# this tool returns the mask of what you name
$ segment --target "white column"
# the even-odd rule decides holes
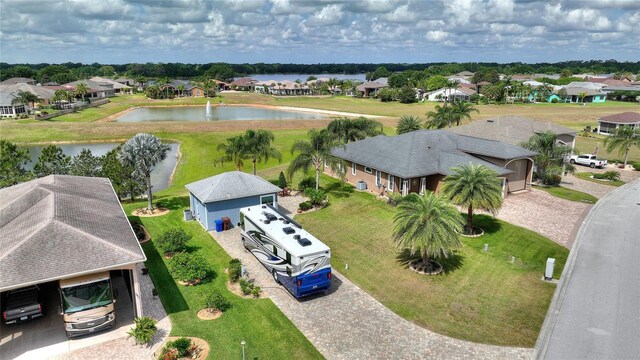
[[[142,298],[140,286],[138,270],[134,264],[131,269],[133,277],[133,286],[135,313],[135,317],[143,317]]]

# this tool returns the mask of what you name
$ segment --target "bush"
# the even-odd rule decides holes
[[[308,178],[305,178],[299,182],[298,187],[299,190],[303,191],[308,188],[315,188],[316,184],[315,178],[311,177],[306,177]]]
[[[313,206],[310,202],[306,201],[305,202],[301,202],[299,205],[299,209],[303,211],[305,211],[311,209]]]
[[[561,181],[561,176],[556,174],[546,174],[544,178],[543,182],[545,185],[554,186],[559,186],[559,185]]]
[[[393,206],[397,206],[403,199],[403,196],[399,193],[395,192],[393,193],[389,193],[387,203]]]
[[[304,194],[310,199],[309,202],[313,205],[318,206],[323,204],[327,198],[326,192],[324,190],[320,189],[316,190],[315,188],[307,188],[304,190]]]
[[[551,102],[555,104],[556,103],[558,103],[558,99],[554,98],[553,98]]]
[[[158,358],[160,360],[175,360],[181,358],[191,357],[194,349],[194,345],[191,339],[185,337],[181,337],[173,341],[169,341],[163,348]]]
[[[595,173],[594,173],[593,177],[596,179],[602,179],[612,181],[619,181],[620,179],[620,175],[621,174],[616,171],[607,171],[601,174]]]
[[[185,337],[181,337],[171,342],[171,346],[177,350],[178,352],[179,357],[184,357],[188,355],[189,355],[189,350],[191,347],[192,342],[191,339]]]
[[[201,255],[188,253],[178,253],[173,257],[169,263],[169,269],[174,277],[181,281],[188,282],[206,279],[211,273],[211,269],[206,260]]]
[[[252,293],[254,297],[255,298],[259,298],[260,294],[260,290],[261,290],[259,286],[255,286],[252,291]]]
[[[228,270],[229,277],[231,282],[237,282],[240,277],[241,277],[241,273],[242,265],[240,260],[236,258],[229,261]]]
[[[241,291],[243,295],[247,295],[251,294],[254,288],[253,283],[250,282],[244,279],[241,279],[240,281],[240,285]]]
[[[637,171],[640,171],[640,162],[637,162],[632,164],[633,168]]]
[[[378,98],[383,102],[390,102],[396,100],[397,96],[396,95],[396,91],[393,89],[388,88],[384,88],[380,90],[378,94]]]
[[[190,240],[191,236],[187,234],[184,230],[179,228],[180,229],[172,229],[165,232],[158,237],[155,241],[158,246],[165,254],[179,252],[185,250],[187,241]]]
[[[223,312],[231,308],[231,304],[222,294],[219,290],[214,290],[206,296],[205,304],[206,308],[211,309],[216,309]]]
[[[401,88],[398,94],[398,96],[400,103],[408,104],[409,103],[413,103],[417,102],[416,93],[414,89],[408,86],[406,86]]]
[[[129,336],[134,338],[137,345],[148,344],[156,333],[157,329],[156,325],[157,321],[152,318],[144,316],[145,317],[136,317],[134,320],[135,326],[127,332]]]
[[[277,185],[282,189],[284,189],[286,186],[287,188],[287,183],[285,175],[283,172],[280,172],[278,180],[278,184]]]

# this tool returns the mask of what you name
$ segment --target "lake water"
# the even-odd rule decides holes
[[[151,181],[154,192],[159,190],[166,189],[169,185],[169,179],[177,163],[179,143],[169,143],[171,149],[164,161],[156,165],[151,174]],[[89,149],[94,156],[102,156],[119,145],[119,143],[76,143],[74,144],[59,144],[58,146],[63,150],[65,154],[72,157],[79,154],[85,148]],[[35,145],[28,147],[32,161],[25,166],[25,169],[32,170],[45,145]]]
[[[205,118],[205,106],[189,107],[145,107],[134,109],[117,118],[116,121],[121,122],[174,121],[245,120],[269,120],[292,119],[325,119],[325,115],[313,113],[278,110],[265,108],[253,107],[221,106],[212,106],[210,119]]]
[[[352,80],[365,81],[365,74],[255,74],[246,76],[255,79],[259,81],[270,81],[268,80],[282,81],[287,80],[292,81],[299,80],[305,82],[309,76],[314,76],[317,78],[336,78],[340,80],[344,80],[348,79]]]

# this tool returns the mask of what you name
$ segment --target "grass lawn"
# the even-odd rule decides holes
[[[595,197],[589,194],[575,190],[560,186],[547,187],[545,186],[538,186],[534,185],[535,188],[540,190],[545,191],[554,196],[568,200],[578,202],[582,202],[591,204],[595,204],[599,200]]]
[[[625,183],[626,182],[620,180],[614,181],[605,181],[592,178],[593,174],[592,172],[577,172],[573,175],[581,179],[592,182],[600,184],[618,187],[624,185]]]
[[[578,149],[577,153],[592,153],[598,147],[598,157],[606,159],[611,163],[615,159],[622,161],[625,154],[621,154],[617,151],[610,153],[606,150],[606,146],[604,146],[604,136],[600,137],[586,137],[578,136],[576,139],[576,149]],[[640,162],[640,147],[633,147],[629,150],[628,163]]]
[[[240,343],[243,339],[247,342],[246,349],[248,359],[284,359],[288,358],[311,359],[319,359],[324,358],[306,338],[269,299],[243,299],[229,292],[226,287],[227,275],[223,272],[231,257],[194,221],[186,223],[182,219],[182,209],[188,205],[188,197],[163,197],[158,203],[173,210],[169,215],[153,218],[136,218],[131,220],[142,222],[150,233],[152,239],[168,229],[182,228],[194,237],[188,243],[190,250],[203,255],[212,266],[216,274],[213,280],[199,285],[189,287],[177,285],[167,270],[167,262],[154,246],[153,241],[144,244],[143,248],[148,259],[146,264],[164,307],[172,321],[171,336],[192,336],[202,338],[209,343],[211,350],[208,359],[242,359],[242,353]],[[205,295],[213,289],[219,289],[232,303],[232,307],[221,318],[210,321],[204,321],[197,318],[196,313],[204,307]],[[146,203],[140,202],[132,204],[124,204],[125,210],[129,213],[135,208],[142,207]]]
[[[481,343],[530,347],[534,345],[556,286],[541,281],[546,259],[551,256],[556,259],[555,277],[559,278],[569,250],[533,232],[486,216],[476,216],[475,223],[485,229],[486,234],[479,238],[463,238],[464,248],[453,257],[442,261],[446,274],[435,276],[418,275],[406,267],[411,257],[397,251],[392,240],[393,217],[396,209],[366,193],[356,192],[350,187],[324,175],[320,185],[329,190],[330,204],[327,208],[295,217],[308,230],[330,246],[333,254],[332,265],[359,286],[402,317],[440,334]],[[489,244],[489,252],[483,253],[482,248],[484,243]],[[514,264],[510,263],[511,256],[518,258]]]

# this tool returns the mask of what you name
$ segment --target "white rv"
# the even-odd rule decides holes
[[[331,283],[330,249],[322,242],[302,228],[299,224],[269,205],[257,205],[240,209],[240,224],[243,244],[272,274],[275,280],[282,285],[297,298],[318,292],[327,290]]]

